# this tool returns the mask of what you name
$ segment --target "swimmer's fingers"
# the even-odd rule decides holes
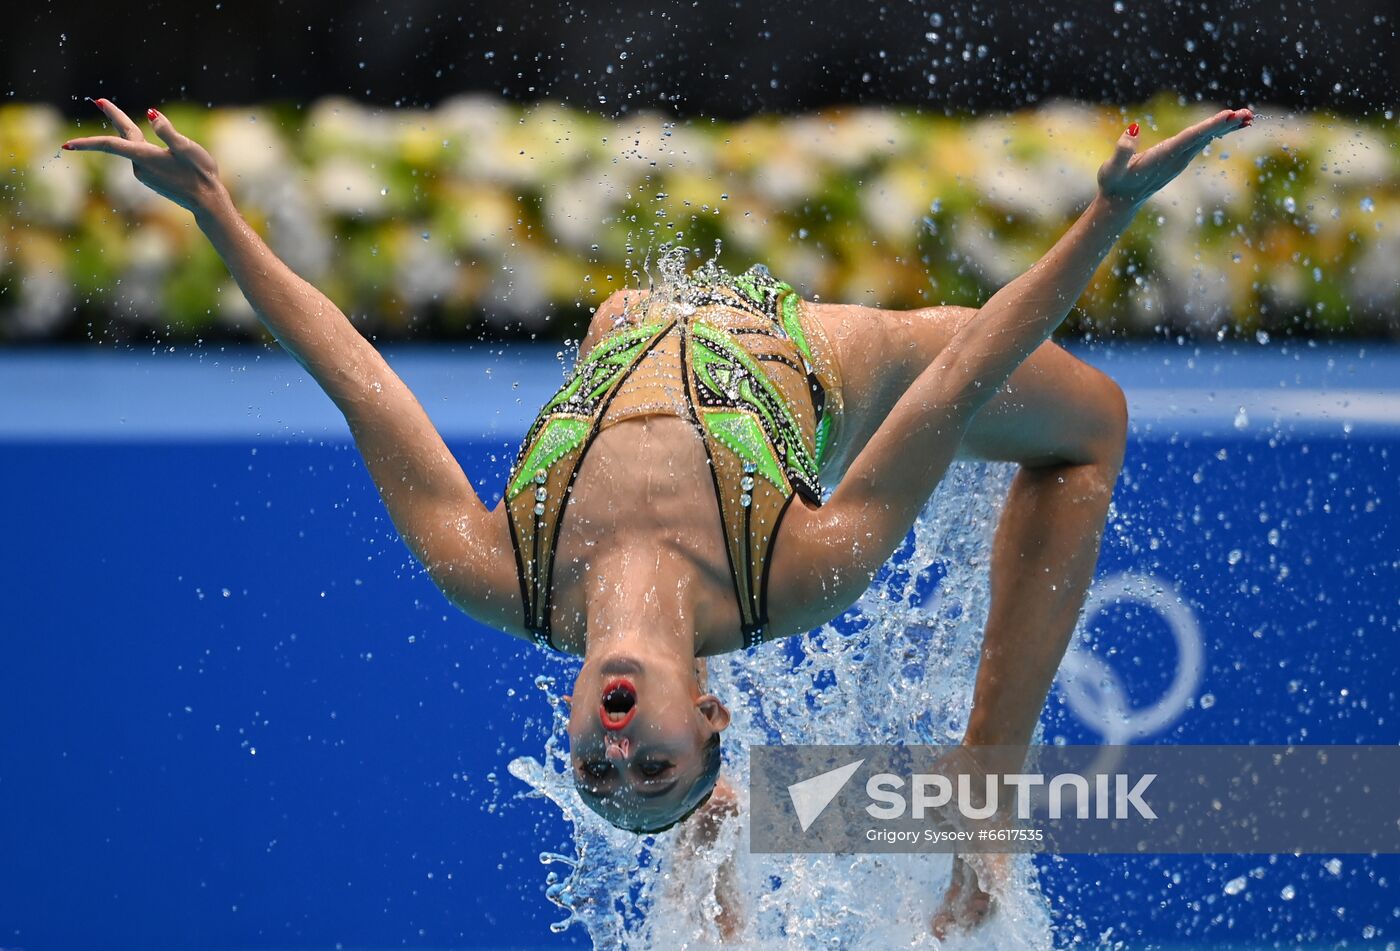
[[[1193,157],[1214,139],[1247,127],[1253,122],[1253,112],[1248,109],[1231,110],[1227,109],[1219,112],[1207,119],[1193,125],[1170,137],[1155,147],[1167,152],[1189,155]]]
[[[1119,147],[1113,158],[1100,169],[1099,178],[1100,190],[1105,196],[1137,205],[1146,200],[1176,177],[1216,138],[1248,126],[1253,121],[1253,113],[1247,109],[1223,110],[1210,118],[1194,125],[1136,155],[1126,150],[1125,138],[1134,138],[1132,125],[1120,138]]]
[[[1098,174],[1098,182],[1101,190],[1106,194],[1113,194],[1118,190],[1137,151],[1139,126],[1135,121],[1125,129],[1116,143],[1113,155],[1100,167]]]
[[[170,120],[162,113],[152,107],[147,114],[153,129],[161,140],[169,147],[170,151],[177,154],[184,155],[193,150],[204,152],[202,148],[178,131]]]
[[[72,139],[62,145],[64,149],[82,151],[100,151],[130,159],[136,179],[159,194],[196,213],[212,207],[228,197],[219,179],[217,164],[207,150],[175,129],[170,120],[153,107],[147,111],[147,117],[156,132],[169,148],[146,141],[139,128],[120,110],[105,100],[98,100],[99,107],[124,132],[121,137],[103,136]]]
[[[1159,165],[1172,178],[1176,178],[1213,140],[1247,126],[1254,118],[1254,113],[1246,109],[1222,109],[1210,118],[1181,130],[1169,139],[1163,139],[1142,154],[1142,163]]]
[[[110,101],[102,97],[91,101],[114,125],[123,139],[136,142],[144,142],[145,138],[137,124],[122,110]]]
[[[165,149],[145,141],[135,141],[114,136],[98,136],[72,139],[63,143],[61,147],[67,150],[103,152],[124,157],[134,162],[151,161],[166,153]]]
[[[1252,122],[1253,114],[1249,109],[1237,110],[1223,110],[1211,117],[1187,128],[1152,147],[1143,156],[1143,162],[1160,163],[1173,177],[1181,171],[1215,139],[1248,126]]]
[[[1117,174],[1126,169],[1132,157],[1136,154],[1138,141],[1139,126],[1135,121],[1124,130],[1117,142],[1113,154],[1104,167],[1103,174]]]

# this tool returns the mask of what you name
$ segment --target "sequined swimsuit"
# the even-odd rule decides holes
[[[840,419],[840,372],[818,321],[805,317],[798,294],[758,265],[738,276],[718,270],[686,279],[674,294],[651,295],[637,313],[628,314],[580,360],[569,380],[541,410],[523,443],[508,480],[505,493],[527,628],[539,645],[554,647],[550,625],[554,558],[564,511],[584,455],[597,433],[625,419],[648,415],[673,415],[691,422],[706,449],[746,648],[762,642],[768,620],[768,571],[777,530],[795,494],[817,505],[823,494],[817,475]]]

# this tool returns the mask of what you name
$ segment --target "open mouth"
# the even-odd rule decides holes
[[[637,693],[633,684],[625,678],[617,678],[607,683],[603,690],[600,711],[601,722],[606,730],[621,730],[630,722],[636,712]]]

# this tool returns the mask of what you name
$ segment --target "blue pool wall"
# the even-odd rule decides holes
[[[580,933],[551,934],[540,851],[568,851],[568,829],[504,769],[513,756],[539,754],[552,719],[534,678],[567,667],[452,610],[398,540],[337,414],[297,365],[274,349],[141,353],[0,351],[0,485],[9,504],[0,649],[0,948],[113,949],[560,947],[583,942]],[[1149,576],[1189,608],[1201,634],[1204,664],[1190,701],[1150,743],[1394,743],[1400,548],[1396,456],[1400,449],[1400,351],[1354,345],[1257,348],[1123,347],[1080,351],[1126,386],[1134,425],[1098,574]],[[1045,889],[1067,926],[1091,936],[1110,926],[1131,941],[1199,944],[1301,938],[1323,944],[1360,937],[1367,922],[1390,934],[1397,864],[1390,858],[1339,857],[1340,872],[1314,857],[1078,857],[1043,862]],[[552,348],[401,349],[389,353],[483,494],[496,492],[532,412],[562,379],[566,357]],[[1168,621],[1150,610],[1108,607],[1090,624],[1095,646],[1136,702],[1147,706],[1167,690],[1180,660]],[[1046,738],[1092,743],[1101,738],[1055,694],[1045,716]],[[1221,885],[1241,874],[1252,887],[1227,897]]]

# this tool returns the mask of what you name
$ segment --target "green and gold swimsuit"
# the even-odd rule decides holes
[[[568,381],[544,407],[527,433],[505,490],[527,628],[539,645],[553,647],[550,625],[554,557],[565,508],[583,457],[597,433],[622,420],[647,415],[673,415],[691,421],[705,447],[721,518],[745,647],[762,643],[767,623],[768,568],[779,525],[795,494],[820,505],[822,490],[818,475],[840,419],[840,377],[836,362],[818,321],[805,317],[798,294],[758,265],[738,276],[715,269],[648,297],[580,360]]]

